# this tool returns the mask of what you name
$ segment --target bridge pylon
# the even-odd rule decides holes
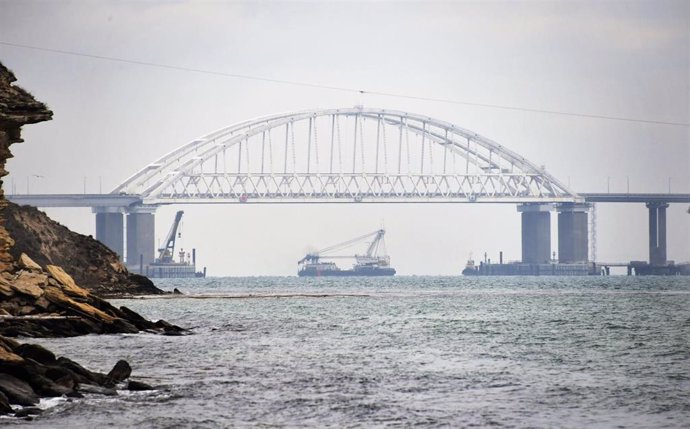
[[[666,225],[666,210],[669,206],[669,203],[659,202],[650,202],[645,204],[649,212],[649,263],[653,266],[663,266],[667,264]]]
[[[548,263],[551,258],[551,230],[550,213],[553,208],[552,204],[529,203],[518,205],[518,210],[521,214],[521,225],[522,263],[539,264]]]
[[[96,239],[112,250],[122,259],[124,256],[124,230],[123,211],[122,207],[95,207],[91,210],[96,214]]]
[[[126,263],[130,266],[138,266],[141,262],[145,267],[154,261],[155,251],[155,212],[158,206],[152,205],[142,205],[140,206],[134,206],[127,209],[127,248]]]
[[[130,266],[138,266],[142,261],[145,266],[153,262],[155,255],[155,217],[156,205],[135,205],[127,207],[111,207],[103,206],[95,207],[91,210],[96,214],[96,239],[118,254],[121,260]],[[125,247],[125,224],[126,226],[126,250]]]
[[[592,204],[584,203],[563,203],[555,205],[558,212],[558,259],[560,263],[583,263],[588,261],[588,241],[589,237],[588,230],[588,213]]]

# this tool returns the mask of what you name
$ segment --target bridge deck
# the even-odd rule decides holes
[[[245,203],[346,203],[357,202],[380,203],[503,203],[516,204],[532,202],[545,204],[563,202],[553,198],[535,199],[530,200],[506,198],[484,198],[480,197],[475,200],[447,198],[405,198],[393,199],[371,198],[363,195],[361,200],[351,198],[333,199],[327,199],[310,197],[287,199],[274,199],[268,198],[250,199],[245,201],[238,199],[198,199],[188,200],[180,199],[149,202],[155,204],[222,204]],[[17,204],[46,208],[55,207],[124,208],[148,203],[136,195],[97,194],[16,194],[6,196],[8,200]],[[690,194],[652,193],[583,193],[579,194],[586,202],[595,203],[646,203],[650,202],[665,203],[690,203]]]

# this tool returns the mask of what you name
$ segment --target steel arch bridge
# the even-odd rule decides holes
[[[144,204],[200,203],[293,202],[452,202],[531,203],[580,202],[584,200],[545,171],[518,154],[487,138],[448,122],[413,113],[356,106],[352,108],[317,110],[278,114],[241,122],[219,130],[183,145],[145,167],[116,188],[112,194],[138,195]]]

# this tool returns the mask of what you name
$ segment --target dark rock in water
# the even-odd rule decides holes
[[[129,322],[134,324],[137,328],[142,330],[151,328],[154,323],[146,319],[139,314],[128,308],[122,305],[119,309]]]
[[[170,323],[163,320],[159,320],[153,324],[157,329],[162,329],[164,335],[182,335],[185,331],[184,329],[178,326],[170,324]]]
[[[30,406],[39,403],[39,396],[36,394],[28,383],[13,376],[5,373],[0,373],[0,389],[7,397],[10,403],[25,406]]]
[[[36,415],[41,414],[43,410],[39,408],[35,407],[25,407],[15,412],[14,416],[18,418],[27,417],[31,415]]]
[[[24,358],[28,358],[45,365],[51,365],[56,363],[56,358],[54,354],[50,351],[39,345],[35,344],[21,344],[13,351],[17,354]]]
[[[132,370],[129,364],[124,360],[119,360],[113,368],[107,375],[106,380],[104,386],[108,387],[112,387],[118,383],[123,381],[128,378],[131,374]]]
[[[173,294],[177,294],[181,295],[183,294],[179,289],[175,288],[173,290]]]
[[[0,415],[9,413],[13,412],[13,410],[6,395],[1,391],[0,392]]]
[[[153,390],[155,389],[151,386],[145,383],[137,381],[131,380],[128,383],[127,389],[131,391],[140,391]]]
[[[87,370],[77,363],[69,359],[64,357],[60,357],[57,361],[58,365],[65,369],[66,369],[77,375],[77,381],[80,385],[82,383],[89,384],[102,384],[105,382],[106,376],[102,374],[97,373]]]
[[[152,292],[150,293],[160,294],[161,290],[157,288],[153,282],[147,277],[142,275],[133,273],[129,273],[128,279],[139,286],[139,290],[136,291],[141,293]]]
[[[27,380],[35,392],[42,397],[57,397],[71,393],[72,389],[59,385],[54,382],[50,379],[40,374],[32,374],[28,380]]]
[[[139,329],[133,324],[123,319],[115,319],[110,325],[106,325],[109,331],[113,333],[138,333]]]
[[[78,378],[75,373],[65,368],[58,366],[54,366],[47,369],[45,375],[47,377],[57,384],[69,388],[74,388]]]

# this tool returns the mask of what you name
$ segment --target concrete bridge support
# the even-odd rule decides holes
[[[666,236],[666,210],[670,205],[666,203],[646,203],[649,213],[649,261],[650,265],[661,266],[666,265],[667,261]]]
[[[557,206],[558,214],[558,257],[560,263],[582,263],[588,261],[588,212],[591,206],[587,204],[564,203]]]
[[[521,212],[522,236],[522,263],[546,263],[550,261],[551,243],[550,230],[551,226],[550,219],[550,212],[553,207],[549,204],[523,204],[518,206],[518,211]]]
[[[148,206],[139,206],[141,207],[130,208],[127,217],[127,264],[133,266],[138,266],[143,255],[143,263],[145,266],[154,261],[155,251],[155,214],[156,207]]]
[[[118,254],[121,259],[124,257],[124,235],[123,214],[121,208],[97,207],[92,210],[96,215],[96,239]]]

